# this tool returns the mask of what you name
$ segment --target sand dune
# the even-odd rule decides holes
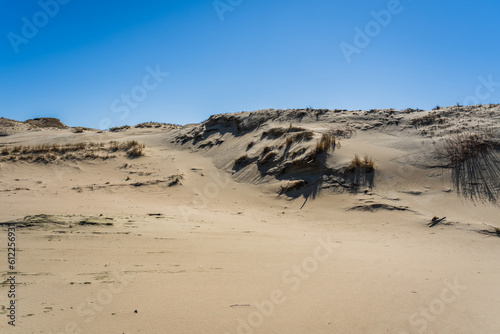
[[[26,121],[0,120],[0,240],[7,245],[7,226],[16,225],[16,327],[7,325],[9,273],[6,260],[0,268],[3,276],[0,333],[500,333],[500,322],[495,311],[500,307],[499,273],[500,232],[498,197],[500,189],[500,105],[463,106],[456,106],[431,110],[269,110],[216,115],[201,123],[184,126],[150,123],[102,131],[84,128],[69,128],[54,118]],[[7,259],[7,247],[1,247],[3,259]]]

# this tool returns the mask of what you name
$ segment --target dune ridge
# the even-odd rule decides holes
[[[5,245],[8,226],[16,226],[19,248],[16,272],[19,293],[17,325],[10,333],[333,333],[499,333],[498,319],[500,228],[498,220],[500,181],[500,105],[456,106],[425,111],[417,109],[355,111],[318,109],[266,110],[215,115],[198,124],[179,125],[151,122],[105,130],[66,126],[59,120],[21,122],[0,118],[0,241]],[[5,278],[11,276],[4,265],[0,270]],[[5,322],[0,322],[0,332],[8,329]],[[6,304],[0,302],[0,313],[6,312]],[[0,248],[1,256],[7,257],[6,248]]]

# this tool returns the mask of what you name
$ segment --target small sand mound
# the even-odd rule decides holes
[[[65,129],[69,128],[58,119],[56,118],[33,118],[35,119],[26,120],[24,123],[32,125],[39,128],[51,128]]]
[[[408,208],[409,207],[403,206],[396,206],[387,204],[379,203],[374,203],[370,204],[358,205],[350,208],[349,211],[353,210],[360,211],[367,211],[372,212],[380,210],[395,211],[413,211]]]
[[[21,219],[10,221],[4,222],[0,222],[0,225],[10,225],[14,224],[16,227],[21,228],[37,226],[58,225],[64,225],[64,222],[54,216],[43,214],[37,215],[30,215],[25,217]]]

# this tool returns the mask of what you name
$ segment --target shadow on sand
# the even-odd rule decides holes
[[[359,193],[361,188],[366,188],[373,189],[374,185],[375,170],[368,172],[363,168],[356,168],[354,171],[350,172],[349,171],[345,173],[347,179],[350,185],[348,189],[350,193],[355,194]]]

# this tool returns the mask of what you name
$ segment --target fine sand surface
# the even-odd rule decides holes
[[[0,287],[0,333],[423,333],[500,333],[500,265],[499,210],[494,198],[499,190],[498,173],[499,105],[443,108],[437,111],[324,111],[320,110],[264,111],[214,116],[204,123],[178,127],[164,125],[125,128],[112,131],[51,127],[6,121],[0,147],[11,150],[0,156],[0,270],[4,282]],[[493,148],[459,171],[443,158],[445,141],[455,132],[486,133]],[[15,146],[84,143],[104,143],[101,147],[88,146],[72,152],[31,153],[11,152]],[[16,223],[16,268],[12,274],[7,265],[7,226]],[[6,279],[16,275],[16,327],[9,326],[7,315],[9,285]],[[376,171],[348,170],[354,155],[372,157]],[[122,143],[134,140],[144,146],[142,156],[129,156],[128,148],[112,149],[111,141]],[[325,133],[334,134],[338,145],[320,152],[316,148]],[[312,138],[294,137],[287,142],[287,137],[310,130]],[[433,216],[446,219],[429,228]]]

